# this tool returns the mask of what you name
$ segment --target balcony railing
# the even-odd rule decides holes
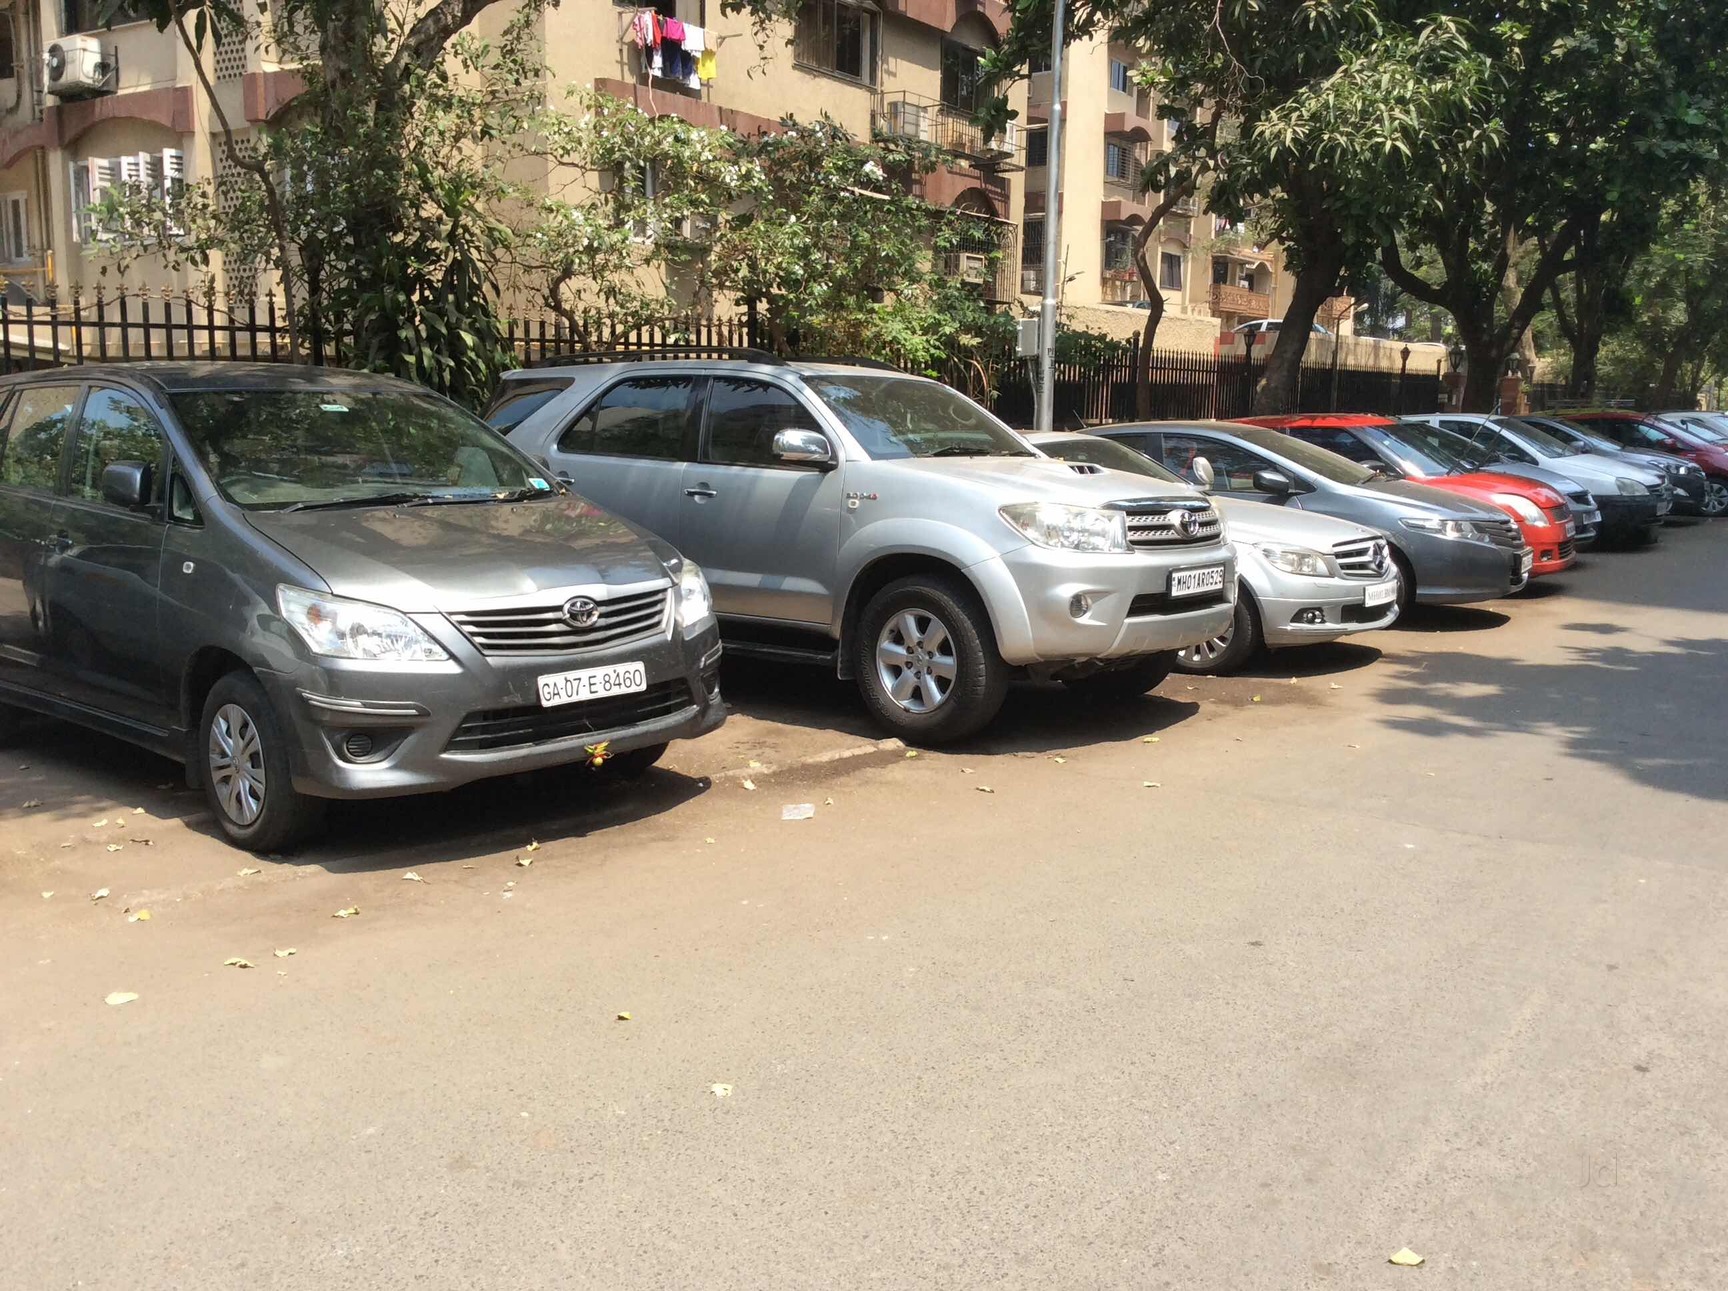
[[[1022,168],[1023,148],[1019,122],[1008,122],[1004,130],[988,138],[967,112],[911,92],[897,91],[878,95],[873,114],[873,131],[878,138],[924,142],[981,167],[999,170]]]
[[[1240,314],[1249,314],[1257,318],[1269,316],[1272,304],[1270,295],[1227,284],[1212,284],[1210,291],[1210,311],[1216,316]]]

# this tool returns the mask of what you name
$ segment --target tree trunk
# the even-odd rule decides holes
[[[1262,416],[1297,411],[1302,361],[1311,337],[1313,324],[1321,304],[1334,294],[1342,267],[1342,257],[1334,253],[1312,258],[1297,275],[1290,304],[1281,323],[1274,346],[1254,395],[1252,414]]]
[[[1143,326],[1136,362],[1135,410],[1138,420],[1150,420],[1154,415],[1151,382],[1152,360],[1154,341],[1165,310],[1165,303],[1150,262],[1149,247],[1152,235],[1158,224],[1150,220],[1136,234],[1133,247],[1135,264],[1147,297],[1147,316]],[[1165,203],[1155,213],[1161,221]]]
[[[1654,407],[1661,409],[1673,407],[1675,389],[1678,387],[1681,369],[1685,359],[1684,348],[1678,344],[1671,344],[1667,350],[1654,399]]]
[[[1477,333],[1465,332],[1462,337],[1466,354],[1466,365],[1462,412],[1492,413],[1498,397],[1498,383],[1507,358],[1511,351],[1494,337]]]

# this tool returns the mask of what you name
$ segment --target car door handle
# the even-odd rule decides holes
[[[698,500],[712,499],[718,495],[715,489],[705,486],[685,489],[684,493],[687,497]]]

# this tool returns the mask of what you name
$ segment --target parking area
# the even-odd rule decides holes
[[[1414,1276],[1461,1287],[1714,1287],[1728,1247],[1728,1098],[1718,1059],[1728,1041],[1727,527],[1672,526],[1655,549],[1603,554],[1494,607],[1426,611],[1359,642],[1272,655],[1236,679],[1173,677],[1144,701],[1084,706],[1059,686],[1018,688],[987,735],[958,749],[915,754],[879,737],[850,686],[795,668],[727,664],[732,719],[630,787],[563,771],[474,786],[446,796],[341,806],[325,841],[288,859],[255,859],[225,846],[171,764],[86,733],[45,724],[0,754],[0,981],[0,1234],[17,1287],[234,1287],[265,1267],[271,1287],[502,1286],[1385,1286]],[[1408,1245],[1427,1259],[1423,1270],[1387,1269],[1386,1255]]]

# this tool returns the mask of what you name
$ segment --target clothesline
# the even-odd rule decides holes
[[[705,28],[663,15],[654,9],[638,8],[630,17],[626,38],[634,43],[645,62],[650,77],[678,81],[699,92],[717,76],[717,47],[726,37],[716,36],[712,39]]]

